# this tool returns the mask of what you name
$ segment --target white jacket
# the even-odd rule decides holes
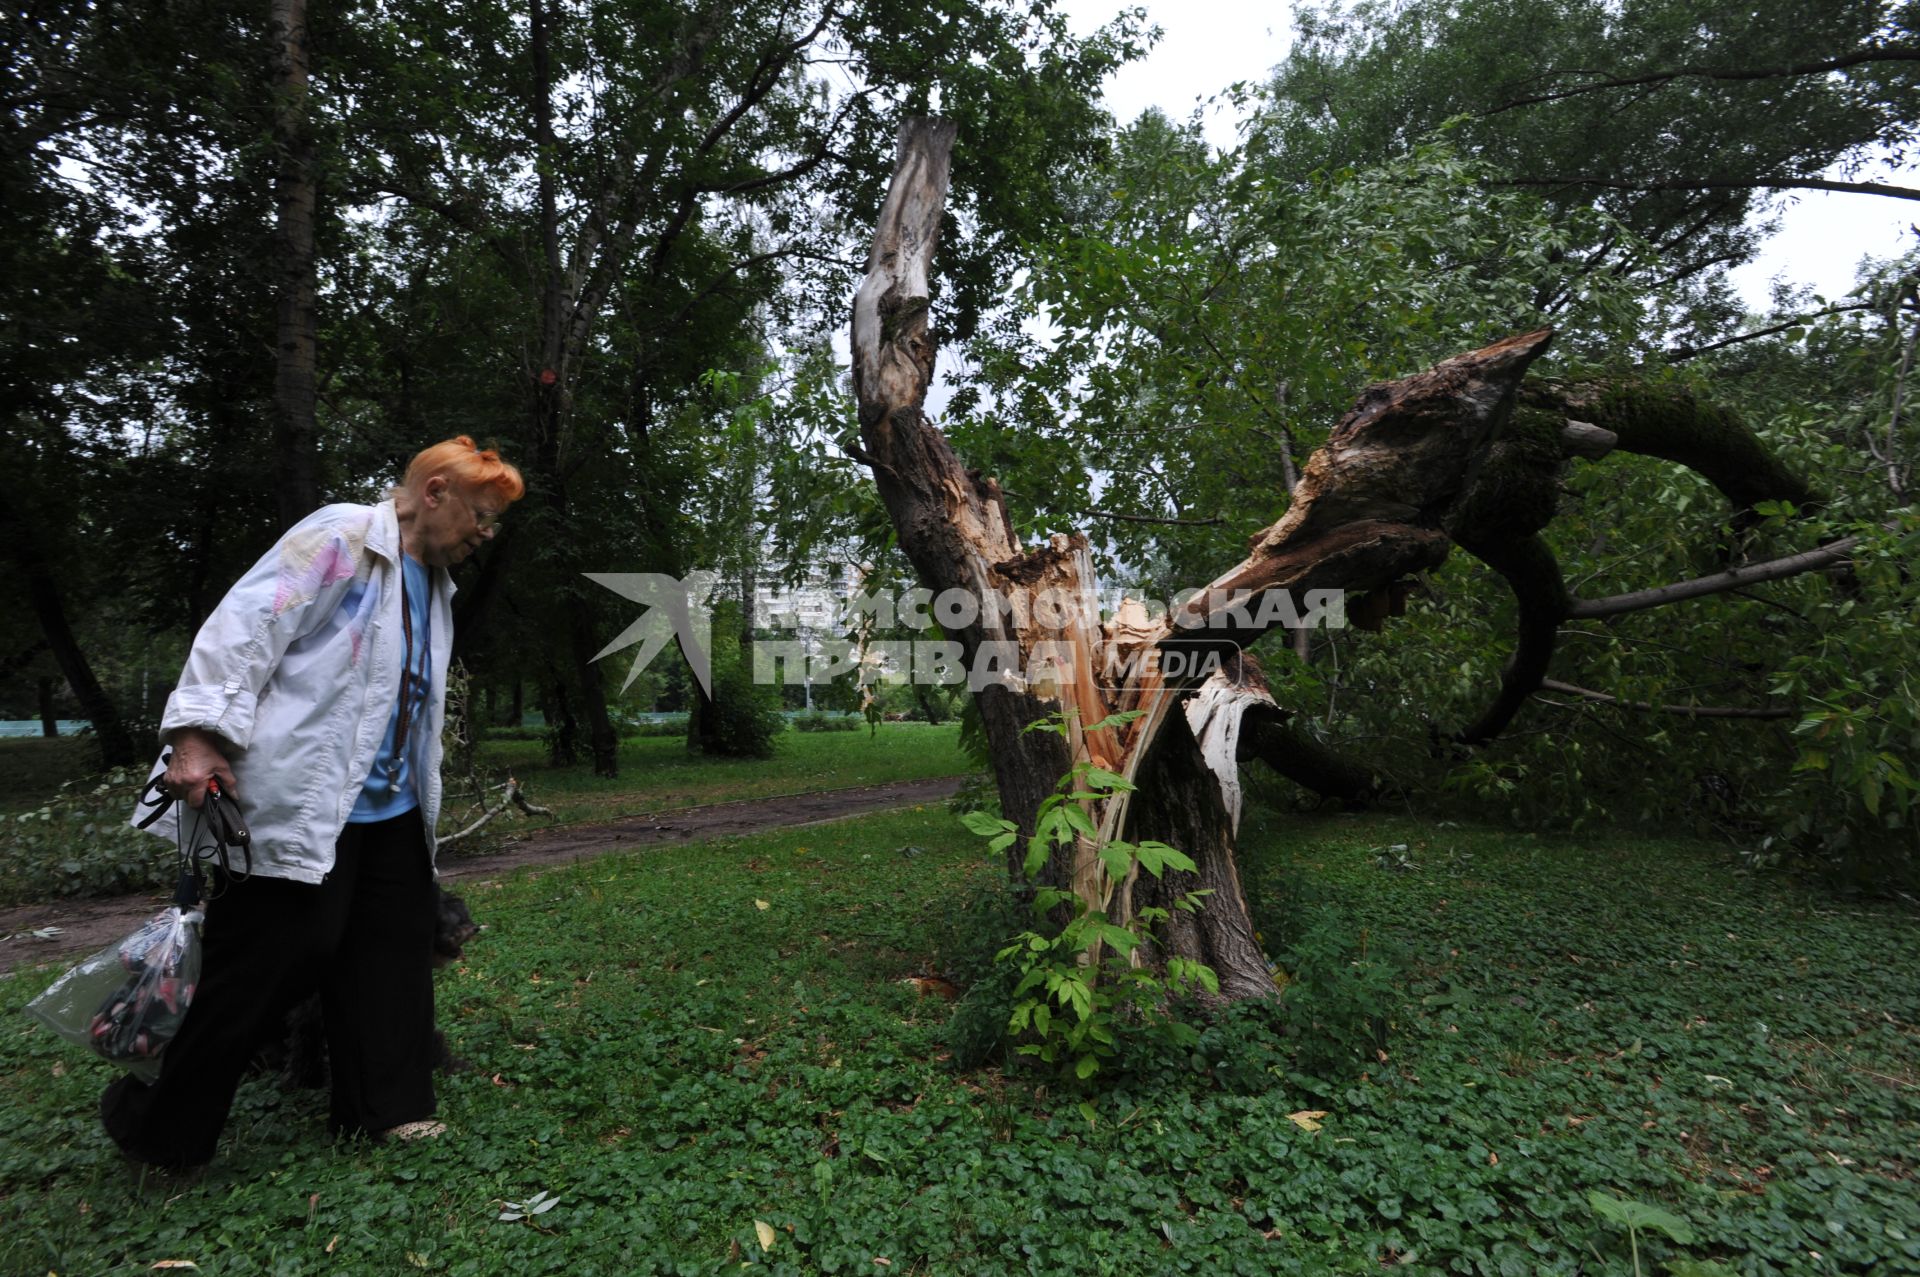
[[[207,729],[228,741],[239,805],[252,835],[253,871],[266,876],[318,884],[333,866],[336,842],[372,766],[398,696],[402,663],[400,534],[392,499],[373,506],[343,504],[324,506],[292,529],[235,584],[201,627],[160,723],[161,736],[182,726]],[[430,606],[431,688],[427,715],[411,736],[409,751],[431,861],[442,794],[440,773],[447,673],[451,652],[453,584],[445,568],[435,568]],[[150,831],[173,840],[184,804],[176,804]],[[340,608],[356,580],[367,586],[352,616]]]

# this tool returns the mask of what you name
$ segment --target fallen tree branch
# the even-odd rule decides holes
[[[1799,711],[1792,708],[1760,707],[1713,707],[1678,705],[1661,705],[1645,702],[1625,700],[1616,696],[1550,679],[1543,679],[1540,685],[1542,689],[1577,696],[1600,703],[1646,712],[1658,712],[1700,718],[1779,720],[1795,716]]]
[[[1785,501],[1804,511],[1819,505],[1823,497],[1806,479],[1787,465],[1732,411],[1697,398],[1686,388],[1627,378],[1568,383],[1540,377],[1529,381],[1522,391],[1523,403],[1614,432],[1616,451],[1656,457],[1692,469],[1715,486],[1737,510],[1748,510],[1762,501]]]
[[[1469,544],[1464,547],[1498,572],[1509,584],[1518,608],[1516,644],[1501,673],[1500,688],[1494,700],[1473,723],[1453,736],[1457,743],[1471,746],[1484,745],[1503,733],[1536,689],[1543,685],[1554,653],[1559,625],[1565,619],[1568,597],[1555,555],[1539,536],[1532,536],[1505,545]]]
[[[517,779],[511,778],[485,792],[505,791],[503,798],[496,804],[488,806],[482,796],[482,814],[465,828],[455,833],[441,837],[436,842],[442,848],[473,835],[510,807],[518,808],[523,814],[553,816],[552,810],[532,803],[525,796]]]
[[[1848,561],[1851,551],[1862,539],[1853,535],[1809,551],[1757,564],[1753,564],[1695,579],[1599,599],[1574,601],[1567,614],[1568,620],[1612,616],[1652,608],[1683,600],[1727,592],[1748,585],[1782,579]]]

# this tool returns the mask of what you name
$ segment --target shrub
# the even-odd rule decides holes
[[[128,821],[145,781],[145,772],[120,768],[103,776],[66,782],[55,797],[35,809],[0,819],[0,902],[11,903],[65,896],[103,895],[173,886],[178,851],[166,841],[132,827]]]
[[[754,683],[749,669],[741,662],[722,664],[716,661],[713,671],[713,699],[710,708],[699,713],[689,740],[690,747],[711,755],[762,758],[772,756],[776,737],[786,727],[775,688]]]
[[[949,897],[945,910],[934,919],[929,936],[936,972],[962,990],[948,1021],[947,1041],[956,1069],[971,1070],[1006,1054],[1007,1028],[1013,1009],[1013,989],[1019,977],[1011,965],[994,960],[1009,938],[1027,925],[1028,913],[1001,868],[973,874],[959,895]]]
[[[856,731],[865,723],[861,717],[853,715],[830,715],[815,711],[791,719],[791,725],[798,732],[847,732]]]
[[[1042,886],[1033,892],[1031,922],[994,956],[1019,976],[1012,990],[1013,1007],[1005,1029],[1020,1038],[1016,1051],[1057,1069],[1064,1080],[1084,1084],[1108,1064],[1118,1062],[1125,1046],[1146,1041],[1188,1048],[1198,1042],[1198,1032],[1182,1019],[1183,1001],[1200,992],[1219,994],[1215,972],[1199,961],[1169,955],[1163,972],[1131,961],[1132,952],[1153,939],[1153,928],[1170,917],[1167,909],[1150,907],[1117,924],[1070,891]],[[1081,837],[1096,841],[1099,860],[1112,881],[1119,883],[1141,869],[1158,878],[1170,870],[1192,873],[1195,863],[1180,850],[1154,840],[1098,842],[1100,836],[1079,801],[1133,790],[1133,783],[1088,761],[1076,762],[1036,812],[1034,833],[1026,839],[1024,874],[1034,880],[1050,859],[1069,854]],[[990,853],[1006,852],[1021,836],[1013,821],[976,810],[960,817],[967,829],[987,839]],[[1181,894],[1174,902],[1178,910],[1197,911],[1211,888]],[[1032,726],[1066,735],[1069,720],[1057,714]],[[1113,715],[1087,730],[1133,720],[1141,710]]]
[[[1398,1000],[1399,954],[1362,927],[1356,931],[1336,913],[1322,913],[1311,920],[1298,940],[1278,956],[1287,979],[1282,1001],[1287,1034],[1294,1044],[1294,1064],[1303,1081],[1330,1084],[1346,1078],[1376,1059],[1376,1053],[1385,1050],[1392,1011]]]

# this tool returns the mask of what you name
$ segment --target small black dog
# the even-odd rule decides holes
[[[295,1006],[285,1017],[283,1034],[256,1052],[255,1067],[280,1074],[285,1085],[311,1089],[325,1088],[331,1082],[321,997],[316,993]],[[462,958],[464,945],[480,931],[461,898],[435,886],[435,928],[432,963],[436,970]],[[444,1033],[435,1028],[435,1070],[451,1073],[467,1067],[467,1062],[452,1054]]]

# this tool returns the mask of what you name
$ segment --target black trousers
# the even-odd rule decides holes
[[[432,1116],[436,1108],[432,1084],[434,1014],[431,955],[434,921],[431,872],[417,810],[383,822],[346,825],[337,845],[335,866],[319,885],[258,876],[231,884],[207,907],[202,977],[176,1039],[165,1048],[159,1080],[149,1086],[125,1075],[109,1087],[100,1102],[104,1126],[122,1150],[137,1160],[163,1166],[198,1165],[211,1159],[241,1078],[264,1035],[282,1031],[285,1011],[317,989],[322,996],[332,1081],[329,1127],[340,1133],[373,1132]]]

